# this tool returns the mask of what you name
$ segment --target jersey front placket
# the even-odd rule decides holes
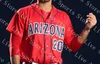
[[[42,64],[45,64],[50,63],[51,64],[52,62],[52,36],[49,34],[44,33],[43,40],[44,38],[43,43],[44,41],[43,45],[43,49],[42,47],[43,51],[44,55],[43,54],[43,59],[40,59],[44,61],[43,62]],[[41,17],[42,19],[43,25],[46,24],[48,24],[48,30],[50,31],[50,26],[52,23],[53,18],[57,15],[58,11],[56,10],[52,10],[51,12],[47,12],[46,14],[46,12],[42,10],[42,13],[40,10],[36,10],[33,8]],[[51,32],[49,32],[49,33],[50,33]],[[40,35],[40,37],[41,37],[41,36]]]

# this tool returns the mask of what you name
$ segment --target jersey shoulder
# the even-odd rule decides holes
[[[65,17],[69,17],[69,15],[67,14],[68,13],[61,10],[59,8],[58,11],[59,14],[64,16]]]
[[[27,5],[27,6],[20,8],[17,10],[17,13],[21,13],[22,15],[22,13],[26,14],[27,13],[28,14],[31,10],[32,12],[31,5]]]
[[[58,16],[62,17],[64,19],[69,19],[70,18],[68,14],[66,14],[68,13],[63,11],[59,9],[58,10]]]

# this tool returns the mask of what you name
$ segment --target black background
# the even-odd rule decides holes
[[[94,11],[88,6],[84,5],[88,2],[87,1],[91,2],[92,6],[93,6],[99,10],[100,11],[100,4],[100,0],[61,0],[63,4],[64,5],[70,9],[72,9],[72,10],[75,14],[72,15],[72,12],[70,12],[62,7],[58,4],[60,0],[53,0],[53,4],[59,9],[63,10],[64,11],[70,16],[75,32],[79,34],[81,32],[85,25],[82,21],[75,17],[79,14],[84,18],[82,19],[86,19],[86,15],[91,12],[92,12],[97,16],[97,20],[98,22],[96,26],[92,29],[87,39],[86,43],[87,43],[91,42],[91,46],[89,46],[86,44],[85,44],[80,48],[78,52],[74,53],[70,52],[65,48],[64,48],[62,56],[64,63],[65,64],[100,64],[100,51],[99,53],[100,49],[100,31],[97,30],[100,30],[100,13],[99,11],[99,13],[98,13]],[[7,25],[15,12],[16,11],[13,11],[10,9],[5,5],[4,6],[5,1],[15,8],[17,10],[22,7],[27,6],[25,5],[30,5],[31,0],[0,0],[0,64],[9,64],[9,51],[8,46],[9,38],[9,34],[6,30]],[[85,62],[82,62],[82,57],[86,59],[88,61],[84,63]],[[76,54],[77,53],[78,53],[77,56],[81,55],[81,59],[79,59],[75,56]],[[94,50],[92,50],[93,45],[94,46],[97,48]],[[93,29],[96,28],[95,30]],[[83,1],[85,2],[82,2]]]

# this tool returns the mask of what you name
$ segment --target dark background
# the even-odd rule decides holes
[[[98,22],[96,26],[92,29],[88,37],[86,43],[85,41],[86,45],[85,43],[76,53],[69,52],[69,51],[65,46],[64,48],[62,56],[64,63],[65,64],[100,64],[100,0],[61,0],[62,4],[68,8],[66,9],[60,5],[59,4],[60,0],[53,0],[53,4],[59,9],[63,10],[64,11],[70,16],[75,32],[79,34],[82,30],[86,24],[82,21],[86,19],[86,15],[90,12],[92,12],[97,16],[97,20]],[[9,34],[6,30],[6,28],[10,20],[15,12],[15,10],[12,10],[8,7],[11,6],[17,10],[22,7],[29,5],[30,5],[31,1],[31,0],[0,0],[0,64],[10,64],[9,55],[8,43],[9,41]],[[96,12],[97,8],[99,12],[98,13]],[[77,19],[77,15],[81,15],[78,17]],[[83,62],[85,58],[86,62]],[[96,9],[94,12],[94,8]],[[88,3],[86,6],[87,1]],[[72,9],[72,11],[69,11],[70,10]],[[88,6],[91,5],[90,7]],[[4,2],[6,1],[6,3]],[[81,21],[80,19],[81,17]],[[69,10],[68,9],[69,7]]]

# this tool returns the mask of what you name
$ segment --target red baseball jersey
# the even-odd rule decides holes
[[[36,4],[34,4],[21,8],[15,13],[8,26],[6,29],[11,33],[10,40],[10,54],[11,56],[16,55],[20,55],[20,60],[26,62],[31,62],[33,61],[40,64],[44,64],[57,63],[62,63],[61,55],[63,48],[64,42],[65,44],[65,45],[69,47],[73,52],[77,51],[81,46],[82,45],[79,41],[78,43],[78,37],[76,36],[75,35],[70,19],[68,15],[64,12],[55,8],[53,5],[52,8],[51,12],[47,12],[43,10],[35,3]]]

